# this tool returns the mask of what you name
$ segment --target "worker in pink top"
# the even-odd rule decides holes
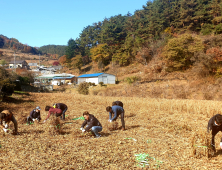
[[[62,110],[57,108],[49,107],[51,106],[46,106],[45,109],[45,111],[49,111],[49,112],[46,118],[43,123],[45,123],[48,118],[53,114],[57,117],[58,117],[62,115]]]

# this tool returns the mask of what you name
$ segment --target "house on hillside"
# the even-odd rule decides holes
[[[115,75],[104,73],[95,73],[93,74],[85,74],[78,77],[78,84],[82,83],[83,82],[89,82],[97,84],[99,84],[99,82],[103,82],[105,84],[115,84]]]
[[[64,84],[73,83],[77,83],[77,77],[75,75],[63,73],[61,74],[48,74],[37,77],[34,78],[36,84],[40,83],[43,84],[59,85]]]
[[[17,60],[9,62],[9,68],[11,69],[16,68],[29,69],[29,67],[28,63],[24,60]]]
[[[34,69],[37,68],[38,64],[39,63],[28,63],[30,69]]]

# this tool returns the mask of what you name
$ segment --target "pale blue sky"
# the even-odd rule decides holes
[[[119,14],[126,15],[129,11],[132,15],[137,10],[142,9],[142,5],[146,5],[147,0],[78,0],[9,0],[0,0],[0,33],[10,38],[15,38],[19,40],[19,42],[35,47],[52,44],[57,45],[67,45],[68,40],[71,38],[76,39],[82,31],[85,26],[91,25],[95,22],[102,21],[105,17],[108,18]]]

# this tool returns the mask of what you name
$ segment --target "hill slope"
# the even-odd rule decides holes
[[[219,150],[214,157],[208,160],[206,156],[201,156],[204,152],[204,147],[196,148],[196,154],[193,155],[194,146],[192,142],[193,136],[201,134],[203,135],[206,130],[207,123],[210,117],[215,113],[221,112],[221,103],[213,101],[173,100],[143,98],[119,97],[110,97],[88,96],[64,93],[51,94],[47,93],[33,93],[26,95],[21,96],[18,94],[13,95],[14,98],[9,105],[6,103],[1,103],[1,109],[11,109],[15,115],[18,122],[18,126],[19,136],[14,136],[10,134],[3,135],[1,130],[1,137],[0,139],[1,147],[0,151],[2,164],[0,166],[3,170],[11,167],[15,167],[23,169],[45,169],[53,167],[57,169],[131,169],[137,169],[136,154],[144,153],[149,154],[148,162],[151,169],[157,168],[162,169],[220,169],[221,152]],[[52,135],[49,133],[50,125],[48,122],[45,124],[36,124],[27,126],[24,121],[31,110],[37,106],[42,107],[41,114],[42,119],[46,118],[47,113],[43,111],[46,105],[50,105],[55,102],[67,103],[68,107],[67,115],[65,123],[62,127],[63,135]],[[104,108],[116,100],[120,100],[124,103],[126,127],[126,131],[109,131],[107,127],[108,121],[108,114]],[[81,134],[80,128],[83,121],[79,120],[74,121],[73,118],[80,117],[85,110],[95,115],[103,125],[102,137],[98,139],[94,139],[90,134]],[[221,134],[216,135],[216,148],[219,149],[219,143]],[[120,119],[117,120],[120,127]],[[12,123],[9,129],[13,129]],[[194,143],[202,146],[201,143]],[[198,160],[195,156],[200,157]]]

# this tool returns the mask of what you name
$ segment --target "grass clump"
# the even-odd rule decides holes
[[[89,93],[89,83],[85,82],[82,83],[81,82],[77,90],[79,93],[80,94],[88,95]]]

